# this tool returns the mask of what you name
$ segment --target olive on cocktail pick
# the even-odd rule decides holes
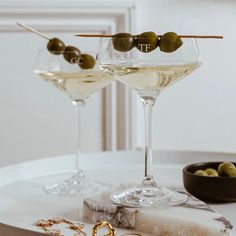
[[[50,38],[47,44],[47,48],[50,53],[57,55],[63,54],[63,50],[64,51],[66,46],[65,45],[63,41],[62,41],[58,38],[52,38],[51,40]]]
[[[95,65],[95,59],[93,58],[94,57],[88,54],[81,54],[80,58],[79,59],[79,65],[81,68],[82,69],[92,69]]]
[[[118,33],[112,36],[112,43],[115,50],[122,52],[126,52],[130,50],[134,47],[134,39],[132,35],[128,33]]]
[[[72,46],[68,45],[70,46],[66,46],[64,51],[63,55],[66,61],[67,61],[72,64],[78,63],[79,57],[80,59],[81,54],[80,50],[76,47]]]
[[[155,32],[145,32],[141,34],[137,36],[136,35],[135,41],[135,45],[139,51],[146,53],[150,52],[157,48],[159,39]]]
[[[160,50],[164,52],[169,53],[176,51],[183,43],[180,37],[174,32],[168,32],[161,36],[159,43]]]

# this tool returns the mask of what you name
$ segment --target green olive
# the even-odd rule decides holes
[[[217,171],[215,169],[211,168],[207,168],[205,171],[207,172],[208,176],[214,177],[218,177],[219,175]]]
[[[197,170],[197,172],[196,170],[194,174],[201,176],[208,176],[208,173],[205,171],[201,170]]]
[[[236,168],[231,168],[227,170],[227,176],[232,177],[236,177]]]
[[[121,52],[126,52],[130,50],[134,47],[134,39],[132,35],[128,33],[119,33],[112,36],[112,41],[114,49]]]
[[[141,34],[137,36],[136,35],[135,41],[135,45],[138,49],[140,51],[146,53],[150,52],[157,48],[159,39],[157,35],[153,32],[145,32]]]
[[[65,50],[63,54],[64,58],[65,58],[65,60],[72,64],[78,63],[78,61],[80,57],[81,53],[79,49],[73,46],[66,46]]]
[[[58,55],[63,54],[64,50],[65,50],[65,46],[64,42],[57,38],[53,38],[49,40],[47,46],[48,51],[53,54]]]
[[[161,36],[159,43],[160,50],[164,52],[169,53],[176,51],[183,43],[180,37],[174,32],[168,32]]]
[[[236,168],[233,163],[229,162],[225,162],[221,163],[218,167],[218,173],[222,176],[228,176],[228,170],[232,169],[236,169]]]
[[[79,66],[83,69],[92,69],[95,65],[95,59],[93,58],[94,57],[88,54],[81,54],[80,58],[79,59]]]

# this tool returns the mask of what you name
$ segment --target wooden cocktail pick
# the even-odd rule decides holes
[[[44,34],[43,34],[40,32],[34,29],[19,22],[17,22],[17,25],[23,28],[28,31],[32,32],[40,36],[41,37],[46,38],[44,39],[50,40],[50,38]]]

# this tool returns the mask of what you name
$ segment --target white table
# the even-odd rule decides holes
[[[57,157],[47,158],[29,162],[21,163],[7,167],[0,168],[0,223],[9,225],[0,225],[0,235],[9,236],[15,235],[20,236],[22,232],[10,227],[15,227],[36,232],[42,232],[32,224],[39,218],[49,218],[53,216],[60,216],[74,220],[78,220],[81,215],[81,207],[82,199],[78,197],[59,197],[46,194],[42,189],[43,185],[53,179],[50,175],[63,172],[65,173],[73,169],[74,160],[73,156],[61,156]],[[81,164],[87,175],[98,180],[114,184],[122,183],[138,183],[142,180],[144,171],[143,152],[130,152],[109,152],[103,153],[83,154],[81,158]],[[182,187],[182,168],[189,163],[205,161],[236,161],[236,154],[216,153],[194,152],[181,152],[161,151],[159,152],[154,152],[153,163],[155,177],[161,185],[178,187]],[[236,227],[236,203],[228,203],[226,204],[211,204],[210,206],[230,220],[232,224]],[[21,235],[34,235],[34,233],[24,231]],[[231,235],[236,235],[235,227]]]

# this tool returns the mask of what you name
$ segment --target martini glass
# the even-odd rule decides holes
[[[70,57],[72,52],[61,52],[60,55],[52,55],[46,48],[39,51],[36,59],[34,72],[44,80],[51,84],[70,98],[74,107],[76,116],[76,144],[75,165],[75,169],[69,178],[60,180],[54,183],[46,184],[44,188],[47,193],[58,195],[73,195],[78,194],[87,195],[96,194],[106,189],[107,185],[91,180],[86,176],[80,165],[80,158],[81,150],[80,139],[81,141],[80,132],[80,121],[81,113],[84,108],[86,99],[88,99],[92,94],[108,85],[112,82],[112,76],[101,71],[96,64],[92,69],[83,69],[78,65],[82,62],[77,58],[72,58],[69,63],[64,57]],[[95,57],[97,53],[91,52],[85,53]]]
[[[114,78],[130,88],[136,91],[141,99],[144,108],[145,128],[145,152],[144,156],[145,160],[145,165],[144,178],[141,183],[135,187],[122,192],[117,192],[112,194],[111,198],[114,203],[131,207],[154,206],[167,206],[180,204],[187,200],[186,195],[169,189],[159,185],[153,177],[152,166],[152,113],[154,105],[160,93],[165,89],[189,74],[200,65],[198,49],[196,41],[191,39],[183,39],[183,45],[174,52],[170,53],[165,53],[157,49],[147,53],[139,51],[135,48],[127,52],[120,52],[114,49],[111,38],[103,38],[100,50],[98,56],[98,63],[101,69],[109,74],[114,75]],[[122,40],[128,40],[120,38],[122,45]]]

